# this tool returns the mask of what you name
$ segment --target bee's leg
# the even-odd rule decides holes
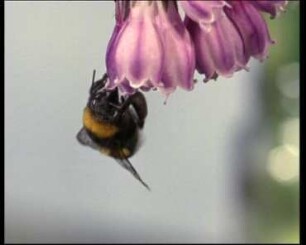
[[[144,96],[141,92],[136,92],[131,99],[131,104],[135,110],[138,116],[138,123],[139,127],[143,128],[146,116],[147,116],[148,112],[146,100]]]
[[[140,128],[142,128],[144,124],[144,122],[148,112],[147,109],[147,105],[146,100],[144,96],[141,92],[137,92],[127,98],[119,109],[117,114],[115,117],[115,119],[122,115],[123,112],[128,109],[129,106],[133,106],[134,109],[138,117],[138,121],[137,123]]]
[[[118,89],[116,89],[114,90],[110,92],[109,91],[108,100],[109,104],[112,104],[112,106],[117,107],[114,105],[118,105],[119,101],[119,98]]]

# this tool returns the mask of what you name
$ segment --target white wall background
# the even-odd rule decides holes
[[[7,243],[32,243],[37,242],[48,243],[159,242],[238,242],[244,240],[242,203],[236,191],[239,168],[235,164],[239,155],[235,143],[239,134],[252,120],[256,120],[256,81],[250,76],[259,71],[251,64],[251,73],[241,72],[231,79],[221,79],[204,84],[200,81],[192,92],[177,90],[164,106],[164,98],[157,92],[147,93],[149,112],[144,132],[145,140],[143,147],[131,160],[142,177],[153,188],[150,193],[113,160],[77,143],[75,136],[81,125],[82,110],[86,103],[93,69],[97,69],[99,77],[105,72],[105,51],[114,23],[114,5],[113,1],[55,2],[10,1],[5,3],[5,239]]]

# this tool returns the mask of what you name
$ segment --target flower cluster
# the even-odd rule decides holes
[[[123,94],[131,94],[139,89],[144,90],[157,89],[167,96],[178,87],[192,91],[194,83],[193,77],[196,70],[205,76],[205,81],[215,79],[219,76],[230,77],[235,72],[246,68],[251,57],[262,60],[267,57],[269,47],[273,42],[270,37],[268,28],[261,12],[267,12],[273,17],[277,16],[279,12],[283,10],[288,1],[283,0],[218,0],[212,1],[202,0],[187,0],[183,1],[167,0],[146,1],[132,0],[117,0],[115,4],[116,8],[116,25],[108,45],[106,57],[107,72],[110,78],[107,84],[108,90],[118,87]],[[183,9],[185,14],[184,19],[179,15],[178,4]]]

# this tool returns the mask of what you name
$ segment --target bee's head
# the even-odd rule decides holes
[[[118,104],[119,98],[117,89],[116,89],[112,91],[105,91],[107,90],[101,91],[96,91],[95,93],[91,93],[87,105],[98,117],[101,116],[103,117],[103,121],[113,117],[116,111],[116,107]]]
[[[100,79],[96,81],[95,80],[95,75],[96,71],[94,69],[92,80],[92,84],[89,91],[89,97],[88,101],[87,106],[93,112],[97,118],[101,118],[103,120],[108,120],[113,116],[115,112],[114,107],[118,102],[119,98],[118,97],[118,93],[117,89],[116,89],[112,91],[107,91],[105,88],[106,83],[108,79],[108,75],[106,74]]]

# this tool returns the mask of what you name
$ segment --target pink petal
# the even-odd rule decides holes
[[[224,1],[220,0],[210,1],[189,0],[187,1],[179,1],[187,16],[195,22],[198,23],[204,27],[209,29],[211,23],[215,22],[222,14],[223,12],[223,7],[228,4]]]
[[[193,76],[195,68],[195,57],[194,46],[189,34],[182,21],[177,11],[173,2],[169,2],[167,13],[161,8],[159,12],[160,21],[159,19],[160,26],[159,30],[161,35],[164,49],[164,64],[162,76],[162,87],[159,88],[166,94],[168,94],[174,91],[177,85],[187,90],[193,89],[194,82],[193,81]]]
[[[113,54],[109,61],[110,63],[109,67],[112,67],[111,63],[113,62],[116,68],[117,78],[115,82],[118,84],[126,79],[130,82],[130,86],[134,88],[139,88],[144,85],[148,80],[155,84],[160,81],[161,75],[161,70],[163,63],[162,45],[160,39],[154,20],[156,12],[156,8],[153,6],[148,6],[148,2],[141,1],[136,3],[136,6],[132,7],[128,18],[124,23],[118,34],[114,43],[114,47]]]
[[[232,1],[232,8],[224,8],[227,15],[232,21],[239,32],[244,42],[245,47],[246,51],[249,55],[261,60],[265,59],[267,56],[269,47],[273,42],[270,37],[266,22],[265,21],[258,10],[251,4],[247,1]]]

